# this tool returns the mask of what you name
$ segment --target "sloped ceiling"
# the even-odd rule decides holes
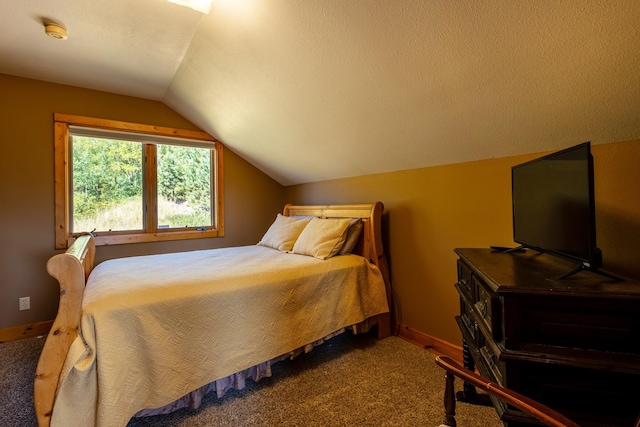
[[[0,4],[0,23],[8,34],[0,40],[0,72],[163,101],[282,184],[286,185],[559,149],[588,140],[595,144],[640,138],[640,3],[636,0],[596,0],[554,1],[506,0],[483,1],[453,0],[215,0],[208,16],[162,0],[75,1],[71,0],[3,0]],[[52,19],[68,27],[69,39],[61,42],[45,36],[42,19]]]

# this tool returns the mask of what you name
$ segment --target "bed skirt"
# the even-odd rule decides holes
[[[196,409],[200,407],[204,397],[211,392],[215,392],[218,398],[222,398],[229,389],[241,390],[245,388],[246,380],[250,379],[256,382],[263,378],[272,376],[271,369],[271,365],[286,359],[291,360],[303,353],[309,353],[313,348],[322,344],[327,340],[341,334],[347,330],[351,330],[355,334],[368,332],[377,322],[375,318],[369,318],[362,322],[341,329],[313,342],[270,360],[264,362],[241,371],[224,378],[214,381],[199,388],[191,392],[171,403],[162,407],[153,409],[144,409],[138,412],[134,417],[142,417],[168,414],[183,408],[189,408]]]

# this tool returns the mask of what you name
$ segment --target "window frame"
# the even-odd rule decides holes
[[[96,245],[111,245],[220,237],[224,237],[223,145],[220,141],[205,132],[164,127],[105,119],[101,119],[58,113],[54,114],[55,229],[55,249],[67,249],[81,233],[71,233],[71,209],[72,175],[70,170],[72,154],[71,150],[70,126],[77,126],[85,128],[95,128],[97,132],[104,130],[135,135],[137,139],[145,135],[180,140],[176,145],[185,145],[183,140],[193,140],[199,147],[211,145],[212,153],[212,226],[162,229],[157,228],[157,206],[148,206],[151,194],[155,194],[157,185],[157,171],[155,165],[150,165],[153,159],[148,155],[148,146],[143,144],[144,160],[143,198],[146,208],[144,214],[144,230],[99,232],[95,236]]]

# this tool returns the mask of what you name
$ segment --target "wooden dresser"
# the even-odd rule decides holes
[[[476,366],[484,377],[550,406],[583,426],[633,426],[640,413],[640,282],[627,280],[618,282],[592,272],[581,272],[564,279],[556,278],[573,269],[574,265],[562,259],[533,251],[504,253],[486,249],[457,249],[458,281],[455,286],[460,296],[460,314],[456,318],[462,333],[465,368],[473,370]],[[509,427],[540,425],[520,412],[492,399],[500,417]],[[473,386],[465,385],[463,391],[458,393],[458,400],[475,401]]]

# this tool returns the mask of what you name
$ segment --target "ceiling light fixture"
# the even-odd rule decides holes
[[[51,37],[60,40],[66,40],[68,36],[67,30],[61,25],[54,23],[48,22],[44,24],[45,28],[45,33]]]
[[[210,10],[211,6],[211,0],[168,0],[166,1],[180,5],[189,7],[204,14],[208,14]]]

